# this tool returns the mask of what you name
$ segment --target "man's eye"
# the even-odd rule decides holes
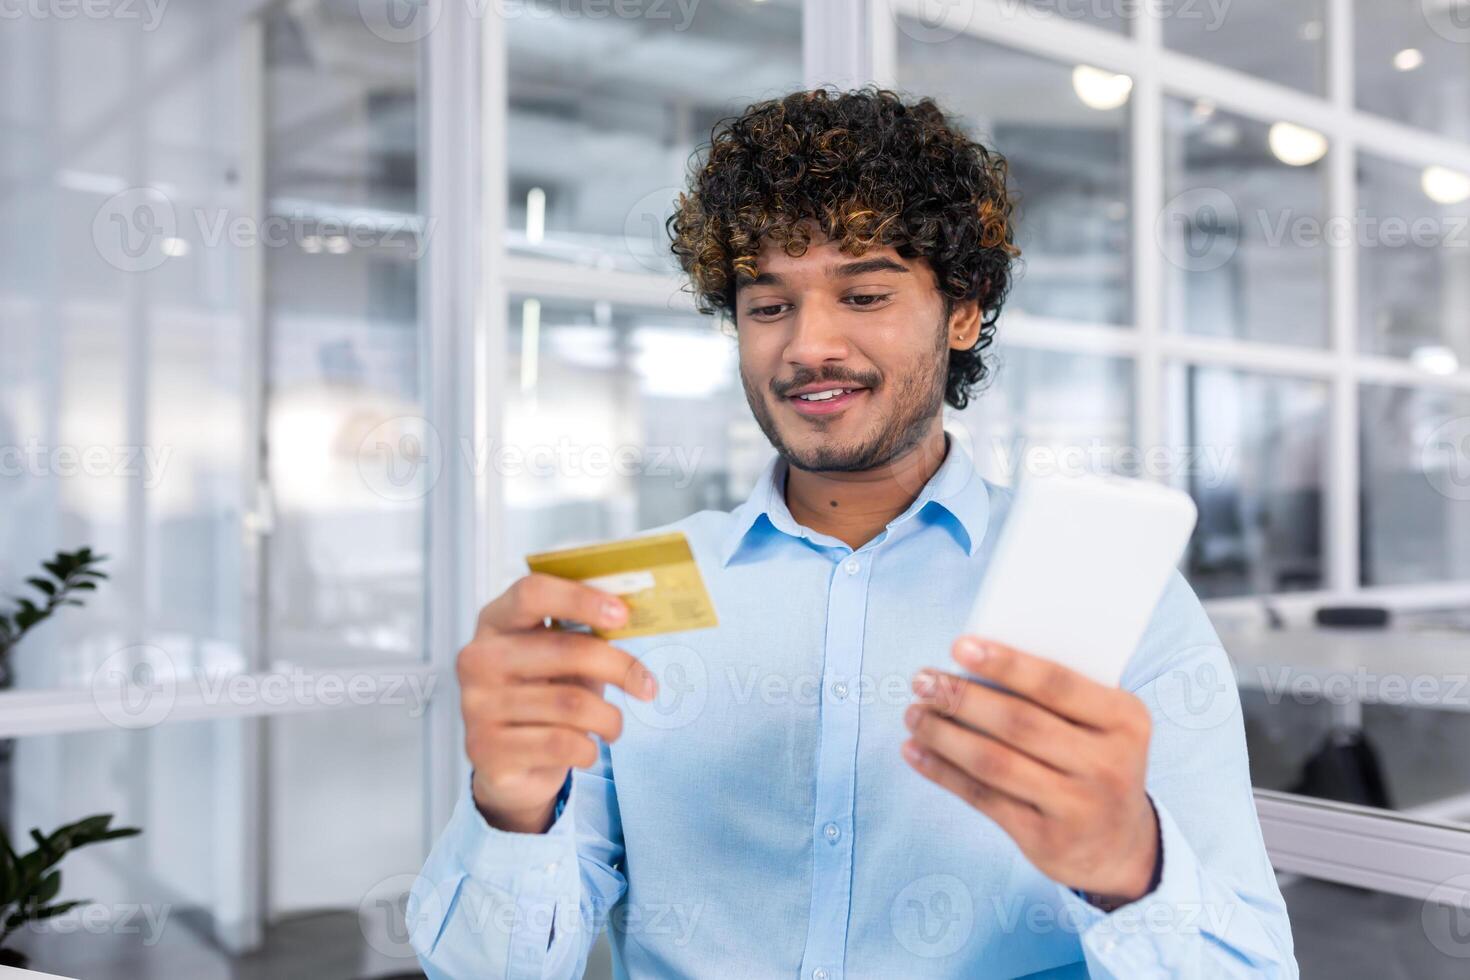
[[[860,308],[876,305],[888,299],[893,294],[857,294],[846,298],[850,304]]]
[[[786,304],[771,305],[752,307],[748,309],[748,314],[755,317],[772,317],[780,315],[785,309]]]

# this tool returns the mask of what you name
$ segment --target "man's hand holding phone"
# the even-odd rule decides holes
[[[955,661],[968,673],[999,686],[1002,690],[966,677],[934,670],[919,671],[912,684],[920,700],[909,706],[904,720],[912,737],[901,746],[904,757],[920,774],[955,794],[997,822],[1041,873],[1110,907],[1136,900],[1149,892],[1159,855],[1157,817],[1144,787],[1152,720],[1145,705],[1129,692],[1103,685],[1057,663],[972,636],[961,636],[951,648]]]
[[[622,731],[622,713],[601,696],[609,683],[640,699],[651,700],[656,696],[657,680],[633,657],[604,639],[585,633],[547,628],[546,619],[570,620],[611,631],[627,621],[629,609],[617,596],[578,582],[543,574],[531,574],[521,578],[480,611],[475,638],[458,653],[457,668],[468,755],[474,770],[473,790],[476,806],[490,825],[505,831],[542,833],[552,824],[556,798],[571,768],[593,766],[600,752],[592,734],[612,743]]]

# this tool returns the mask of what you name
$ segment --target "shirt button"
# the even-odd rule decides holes
[[[559,865],[556,861],[545,865],[545,872],[549,875],[553,875],[557,872]]]
[[[829,973],[824,968],[816,968],[812,974],[813,980],[828,980]]]
[[[839,700],[844,699],[848,693],[848,685],[844,682],[839,681],[833,684],[832,691],[835,697]]]
[[[824,833],[829,842],[835,843],[840,837],[841,831],[835,823],[828,823],[824,829]]]
[[[844,566],[845,571],[850,575],[858,574],[860,567],[860,561],[855,558],[850,558],[845,561]]]

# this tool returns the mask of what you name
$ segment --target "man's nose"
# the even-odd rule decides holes
[[[832,312],[806,305],[796,311],[791,323],[791,333],[782,356],[790,364],[817,367],[826,361],[845,359],[850,353],[847,337],[837,317]]]

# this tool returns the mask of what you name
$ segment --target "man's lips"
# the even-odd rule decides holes
[[[804,400],[794,394],[783,399],[796,411],[805,416],[821,416],[830,415],[844,410],[869,392],[868,388],[858,388],[823,400],[815,401]],[[809,388],[809,391],[829,390],[841,386],[830,385],[825,388]]]

